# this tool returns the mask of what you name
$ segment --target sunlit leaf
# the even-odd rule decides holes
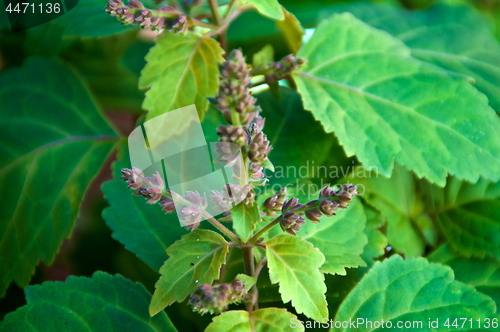
[[[325,257],[325,261],[319,270],[324,273],[346,275],[345,268],[349,268],[361,266],[367,266],[361,257],[364,248],[367,243],[367,238],[364,232],[366,220],[362,205],[359,199],[355,199],[350,205],[348,209],[339,211],[336,216],[328,217],[323,217],[320,222],[315,224],[309,221],[296,234],[314,245],[313,246],[319,249]]]
[[[327,305],[325,298],[326,287],[324,283],[324,276],[319,270],[320,266],[324,263],[325,259],[322,253],[308,242],[297,237],[286,234],[281,234],[271,239],[265,243],[268,262],[270,280],[273,284],[279,282],[279,290],[284,303],[291,301],[297,312],[305,315],[315,320],[319,321],[328,316]]]
[[[283,34],[292,53],[297,53],[302,45],[302,38],[305,32],[300,23],[294,15],[283,8],[284,20],[276,22],[276,24]]]
[[[411,50],[412,56],[424,61],[437,65],[448,70],[471,76],[475,81],[475,87],[487,96],[491,106],[500,113],[500,43],[495,38],[485,17],[470,7],[449,6],[441,4],[424,11],[409,11],[404,9],[367,3],[363,4],[356,3],[355,5],[339,6],[336,11],[350,10],[354,15],[368,24],[388,32],[405,43]]]
[[[254,6],[255,6],[260,13],[272,19],[278,20],[282,20],[284,19],[284,15],[280,5],[279,4],[277,0],[244,0]]]
[[[244,332],[265,331],[269,332],[296,331],[304,331],[302,327],[292,328],[291,323],[292,322],[297,320],[296,316],[288,312],[284,309],[272,308],[266,308],[264,309],[259,309],[250,313],[246,311],[238,310],[234,310],[225,312],[215,318],[205,331],[208,332]]]
[[[308,59],[306,66],[294,76],[305,106],[322,123],[326,131],[335,133],[348,156],[355,155],[362,164],[368,167],[375,167],[381,175],[390,176],[395,161],[414,171],[417,175],[444,186],[448,172],[469,181],[477,181],[481,175],[492,180],[500,179],[500,141],[494,138],[500,130],[500,119],[488,105],[487,98],[472,87],[464,78],[449,74],[443,70],[412,58],[409,49],[400,41],[386,33],[368,26],[348,13],[335,16],[319,25],[311,39],[304,45],[298,55]]]
[[[139,81],[139,88],[149,88],[142,107],[149,111],[147,117],[149,119],[179,108],[195,104],[199,115],[202,116],[208,107],[208,97],[213,97],[217,94],[219,82],[219,74],[218,63],[222,61],[223,51],[215,39],[199,36],[190,32],[186,35],[169,33],[165,33],[156,39],[156,45],[151,48],[146,58],[147,63],[141,74]]]
[[[228,244],[220,234],[207,230],[197,230],[184,236],[167,249],[168,258],[160,270],[161,276],[159,280],[155,285],[156,289],[153,295],[149,311],[151,315],[155,315],[169,305],[176,301],[181,302],[199,286],[205,284],[211,284],[214,280],[219,278],[221,265],[225,263],[226,255],[228,251]]]
[[[247,242],[250,237],[255,229],[257,223],[261,221],[261,218],[258,204],[254,202],[252,205],[239,204],[235,207],[231,209],[231,216],[233,220],[233,227],[237,234],[239,235],[243,242]]]
[[[496,306],[492,299],[487,296],[476,291],[473,287],[454,280],[453,272],[449,267],[438,264],[430,264],[425,258],[409,259],[405,260],[400,256],[396,255],[381,262],[376,262],[372,269],[342,303],[334,321],[357,321],[359,317],[365,321],[380,322],[384,319],[385,325],[392,324],[392,328],[396,328],[399,321],[411,323],[409,330],[429,329],[429,320],[439,320],[439,332],[450,330],[442,325],[449,318],[452,323],[455,318],[471,318],[477,329],[477,320],[491,316],[496,312]],[[374,331],[373,325],[361,324],[354,328],[350,327],[338,329],[338,331]],[[471,330],[470,325],[465,325],[463,330]]]

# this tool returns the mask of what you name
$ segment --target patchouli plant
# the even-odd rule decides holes
[[[500,276],[500,11],[488,2],[380,1],[383,3],[285,0],[129,0],[82,0],[52,21],[14,33],[6,20],[0,21],[0,179],[1,187],[0,246],[0,331],[262,331],[495,331],[499,330]],[[183,184],[215,174],[224,174],[224,185],[210,187],[210,191],[180,190]],[[194,144],[194,138],[181,139],[190,125],[203,135],[205,145]],[[182,152],[158,159],[159,147]]]

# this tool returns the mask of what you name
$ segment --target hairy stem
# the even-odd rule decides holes
[[[254,263],[253,246],[243,245],[241,247],[243,253],[245,274],[254,277],[255,271]],[[249,290],[249,294],[253,295],[252,296],[252,301],[248,303],[247,303],[246,307],[250,314],[253,310],[253,305],[255,301],[255,291],[256,287],[255,285]]]
[[[282,215],[280,215],[270,223],[263,228],[248,241],[249,244],[255,244],[259,238],[273,227],[279,223],[282,217]]]
[[[241,241],[237,235],[232,232],[209,214],[203,209],[200,209],[202,216],[206,219],[223,234],[236,243],[241,243]],[[192,206],[193,204],[186,200],[181,196],[177,194],[175,194],[175,200],[187,206]],[[172,195],[166,191],[162,194],[173,199]]]
[[[218,29],[215,29],[209,32],[204,36],[209,37],[223,33],[226,31],[230,23],[236,19],[241,13],[248,9],[253,8],[252,6],[244,5],[243,5],[230,16],[226,19],[222,25],[220,25]]]
[[[241,241],[237,235],[232,232],[218,221],[214,218],[209,215],[206,211],[202,210],[202,215],[215,227],[225,235],[229,238],[236,243],[240,243]]]
[[[225,18],[229,15],[237,0],[231,0],[230,5],[229,3],[225,16],[224,14],[224,18]]]
[[[212,15],[213,23],[218,26],[219,26],[221,19],[220,13],[219,13],[217,0],[208,0],[209,5]]]
[[[217,27],[216,25],[205,22],[202,21],[194,18],[191,18],[192,22],[197,26],[198,26],[211,29],[216,29]]]

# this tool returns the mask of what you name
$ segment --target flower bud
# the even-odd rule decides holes
[[[305,224],[305,220],[302,218],[297,214],[292,212],[289,212],[284,214],[282,219],[280,221],[280,225],[283,231],[288,233],[292,235],[296,235],[296,233],[295,232],[300,230],[300,226],[304,224]]]
[[[248,147],[248,156],[252,162],[259,163],[264,162],[267,158],[268,154],[272,149],[269,142],[267,138],[263,132],[258,132],[254,137],[250,139]]]
[[[316,210],[309,210],[305,212],[306,217],[312,222],[315,223],[319,223],[320,221],[321,216],[322,218],[322,214],[320,211]]]
[[[201,313],[202,315],[206,313],[217,314],[227,310],[229,304],[238,303],[248,298],[248,293],[243,282],[235,280],[230,283],[226,283],[212,286],[206,285],[199,286],[191,296],[190,295],[189,303],[192,307],[194,311]]]
[[[167,214],[173,213],[176,209],[176,207],[174,201],[169,198],[165,198],[159,203],[162,208],[163,211]]]
[[[339,203],[328,200],[325,200],[320,203],[320,211],[327,216],[331,216],[335,215],[335,212],[338,211],[340,205]]]
[[[298,198],[292,198],[282,207],[282,211],[284,212],[287,211],[291,209],[297,204],[298,200]]]
[[[229,126],[221,126],[217,127],[217,134],[219,137],[219,141],[223,142],[227,142],[234,143],[240,146],[242,146],[245,144],[247,135],[242,127],[235,127],[231,125],[227,125]]]

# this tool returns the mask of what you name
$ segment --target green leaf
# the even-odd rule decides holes
[[[454,272],[456,280],[472,285],[479,291],[489,296],[494,299],[498,308],[500,304],[500,263],[498,260],[487,258],[481,260],[479,259],[471,258],[467,259],[458,255],[455,251],[453,251],[450,245],[447,244],[442,246],[432,253],[428,258],[429,261],[444,264],[450,266]]]
[[[269,171],[274,172],[275,170],[273,163],[268,159],[264,160],[264,162],[260,163],[261,166],[266,169],[271,170]]]
[[[399,252],[403,253],[407,256],[417,256],[422,254],[426,244],[435,245],[439,230],[448,239],[455,250],[468,257],[472,256],[482,258],[486,255],[492,257],[500,257],[500,183],[493,183],[481,178],[475,185],[452,177],[448,178],[446,187],[442,188],[424,181],[418,181],[413,174],[397,164],[390,180],[368,172],[362,168],[357,168],[356,177],[350,177],[349,181],[358,184],[362,199],[382,212],[387,219],[387,235],[389,243]]]
[[[493,183],[481,178],[475,185],[450,177],[445,188],[440,188],[436,186],[427,185],[421,190],[426,193],[426,208],[449,241],[453,248],[464,256],[482,258],[486,256],[500,258],[500,182]]]
[[[316,224],[309,221],[296,234],[311,243],[316,248],[318,248],[325,257],[325,261],[319,270],[324,273],[346,275],[345,268],[349,268],[361,266],[366,266],[366,262],[360,257],[367,242],[367,238],[364,232],[366,220],[362,205],[359,199],[355,199],[348,209],[338,211],[336,216],[330,217],[322,217],[320,222]]]
[[[257,279],[254,277],[249,276],[245,274],[238,274],[236,278],[237,280],[241,281],[245,284],[245,288],[248,290],[256,283]]]
[[[176,301],[181,302],[199,286],[205,284],[212,284],[212,281],[219,278],[221,265],[225,263],[228,245],[222,236],[212,231],[206,230],[197,230],[184,236],[167,249],[168,258],[160,270],[162,275],[156,285],[149,311],[152,316],[163,310],[167,306]]]
[[[417,193],[417,185],[413,174],[401,166],[396,164],[391,178],[389,179],[368,171],[362,167],[357,168],[355,172],[355,176],[349,176],[348,181],[358,185],[358,190],[362,199],[372,206],[379,210],[387,219],[387,238],[389,243],[394,247],[396,251],[402,253],[408,257],[420,256],[424,252],[425,246],[425,240],[415,223],[415,219],[424,213],[423,204],[420,197]]]
[[[388,243],[387,238],[379,229],[385,224],[386,220],[382,213],[369,205],[363,205],[364,211],[366,218],[366,226],[364,230],[365,235],[367,236],[368,242],[363,251],[362,257],[367,263],[371,263],[373,259],[377,258],[384,254],[385,250],[384,250]]]
[[[436,331],[449,331],[442,324],[449,318],[451,322],[456,318],[468,317],[475,321],[480,318],[488,317],[494,314],[496,310],[495,303],[487,296],[477,292],[473,287],[454,280],[453,271],[448,267],[438,264],[430,264],[425,258],[409,259],[405,260],[400,256],[396,255],[381,262],[377,262],[366,276],[342,303],[334,321],[355,321],[359,318],[372,322],[384,320],[393,323],[392,328],[396,328],[397,321],[421,322],[420,327],[414,326],[414,330],[421,329],[428,330],[429,318],[433,321],[439,318],[440,328]],[[371,331],[370,325],[363,324],[355,328],[338,329],[340,331]],[[471,328],[466,325],[463,330]]]
[[[317,198],[317,190],[329,183],[335,182],[349,173],[355,159],[348,159],[339,145],[334,135],[325,133],[320,123],[315,120],[309,112],[305,112],[299,95],[296,91],[280,86],[279,91],[280,99],[275,98],[269,90],[257,95],[258,103],[263,110],[261,115],[267,119],[264,129],[273,148],[269,155],[274,167],[274,173],[266,172],[271,185],[279,184],[283,186],[296,187],[309,201]],[[311,185],[303,185],[307,180],[311,181]],[[268,190],[266,196],[274,194]],[[303,139],[308,136],[312,139]]]
[[[62,36],[67,37],[100,37],[119,33],[131,29],[138,29],[138,26],[128,25],[121,25],[118,20],[105,12],[106,2],[101,0],[84,0],[77,3],[75,7],[63,15],[50,22],[44,24],[33,28],[42,30],[47,29],[46,26],[50,25],[62,30]]]
[[[57,61],[29,58],[21,68],[7,69],[0,74],[0,112],[2,120],[0,124],[0,182],[5,189],[0,192],[3,209],[0,218],[0,297],[4,294],[9,283],[14,280],[20,287],[26,287],[40,258],[47,266],[51,264],[64,238],[70,236],[84,193],[100,169],[115,145],[116,134],[95,105],[84,86],[72,70]]]
[[[476,88],[487,96],[491,106],[500,113],[500,44],[495,38],[485,17],[470,7],[451,6],[440,4],[424,11],[410,11],[403,9],[373,4],[357,4],[350,6],[342,6],[338,9],[352,11],[354,15],[368,24],[388,32],[402,41],[410,48],[412,56],[424,61],[437,65],[448,70],[468,75],[474,78]]]
[[[258,52],[253,55],[252,60],[252,69],[255,70],[261,70],[265,68],[270,63],[274,61],[274,50],[272,45],[271,44],[267,44]]]
[[[208,97],[213,97],[217,94],[219,82],[219,74],[218,63],[223,61],[222,55],[224,51],[214,39],[199,36],[193,33],[184,34],[164,33],[155,40],[156,45],[152,47],[146,57],[147,64],[142,71],[139,81],[139,88],[144,89],[149,87],[142,107],[149,111],[147,116],[148,120],[164,113],[183,107],[195,104],[200,118],[208,108]]]
[[[295,16],[282,7],[284,15],[284,20],[276,22],[277,26],[281,31],[284,36],[289,47],[292,53],[297,53],[302,45],[302,38],[305,32],[300,23]]]
[[[261,221],[260,211],[257,203],[253,203],[250,207],[242,203],[234,207],[231,211],[231,216],[233,220],[233,228],[240,237],[243,242],[246,243],[252,234],[256,227],[256,224]]]
[[[264,331],[268,332],[295,331],[304,331],[303,327],[293,328],[291,326],[293,320],[297,321],[296,316],[286,311],[286,309],[270,308],[266,308],[264,309],[259,309],[250,313],[246,311],[238,310],[233,310],[225,312],[214,318],[212,323],[207,327],[206,332],[243,332]]]
[[[272,19],[282,21],[285,17],[283,13],[282,8],[277,0],[244,0],[247,2],[251,4],[262,14]]]
[[[297,313],[301,313],[317,321],[321,321],[323,318],[328,317],[327,304],[325,297],[326,287],[324,283],[324,275],[318,270],[325,261],[323,254],[310,243],[300,238],[286,234],[281,234],[271,239],[265,243],[271,282],[274,284],[279,282],[279,290],[284,303],[291,301],[292,306],[296,309]]]
[[[110,206],[104,209],[103,218],[108,226],[113,230],[112,236],[151,267],[154,271],[159,271],[161,267],[168,257],[166,249],[188,232],[185,228],[181,226],[175,213],[166,215],[158,204],[154,205],[147,204],[145,199],[141,196],[133,195],[133,190],[127,188],[127,184],[120,178],[122,168],[130,168],[130,158],[128,154],[128,149],[125,144],[120,144],[118,151],[118,160],[112,165],[114,180],[102,184],[102,190]]]
[[[334,131],[348,156],[356,155],[359,161],[365,165],[376,168],[380,174],[390,177],[394,160],[412,170],[419,176],[443,186],[448,172],[469,181],[477,181],[481,175],[494,181],[500,179],[500,141],[495,138],[500,129],[500,119],[487,104],[487,99],[462,78],[450,75],[444,71],[410,57],[410,51],[403,43],[384,32],[375,29],[354,18],[350,13],[344,13],[320,24],[311,38],[303,47],[298,55],[308,59],[306,66],[294,76],[306,109],[311,110],[328,133]]]
[[[41,285],[30,286],[25,289],[27,305],[19,308],[14,312],[7,314],[4,321],[0,323],[0,330],[5,332],[30,331],[153,331],[177,332],[164,311],[153,318],[148,315],[148,305],[152,297],[140,283],[134,283],[118,275],[112,276],[102,272],[95,272],[91,278],[70,276],[64,282],[45,282]]]
[[[62,58],[76,67],[88,83],[92,93],[103,108],[114,110],[124,110],[138,113],[142,112],[141,106],[144,99],[144,92],[137,89],[140,71],[145,65],[144,57],[152,44],[144,42],[137,42],[136,32],[132,32],[100,38],[89,38],[76,40],[61,53]]]

